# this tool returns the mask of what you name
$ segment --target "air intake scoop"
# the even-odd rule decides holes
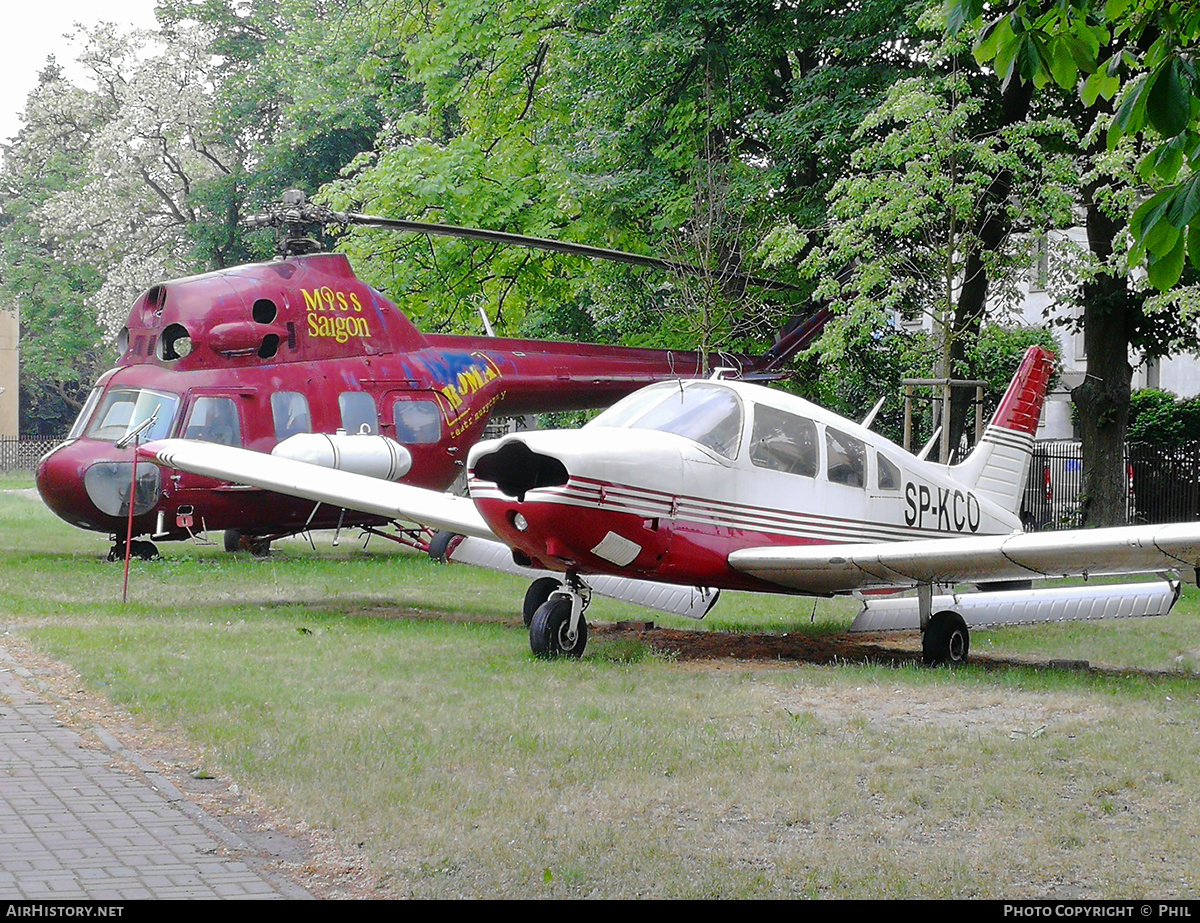
[[[526,493],[532,489],[566,485],[569,478],[565,465],[557,458],[533,452],[522,440],[512,440],[503,442],[498,449],[479,458],[474,467],[474,474],[478,479],[494,482],[503,493],[523,502]]]

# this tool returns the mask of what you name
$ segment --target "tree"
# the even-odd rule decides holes
[[[104,105],[62,80],[61,70],[52,59],[41,73],[26,105],[26,125],[4,149],[4,169],[0,177],[0,290],[6,303],[18,306],[20,317],[21,432],[59,435],[66,430],[99,372],[112,360],[109,351],[101,345],[102,334],[86,298],[100,282],[96,271],[71,261],[60,246],[42,236],[37,212],[52,196],[78,182],[87,159],[86,150],[107,114]]]
[[[679,280],[453,241],[382,243],[377,235],[357,234],[342,245],[379,285],[437,326],[474,326],[479,305],[513,331],[538,323],[547,303],[571,303],[591,316],[593,331],[643,343],[727,346],[766,342],[774,328],[736,288],[718,282],[755,264],[763,236],[783,219],[800,222],[825,211],[824,191],[844,167],[857,117],[898,70],[911,66],[904,38],[912,20],[899,0],[870,0],[835,18],[822,3],[780,5],[757,0],[605,0],[572,6],[540,0],[515,4],[476,0],[465,4],[383,5],[371,19],[388,40],[368,61],[394,75],[388,128],[378,149],[327,191],[333,204],[407,217],[425,217],[660,254],[711,268],[707,295]]]
[[[1067,0],[1063,2],[1021,2],[1003,8],[989,23],[982,23],[983,0],[948,0],[948,27],[953,34],[965,30],[977,34],[976,55],[981,62],[991,62],[1001,80],[1031,83],[1039,88],[1053,82],[1067,91],[1079,87],[1084,102],[1103,111],[1105,100],[1117,103],[1105,137],[1110,149],[1124,137],[1138,138],[1145,146],[1138,170],[1142,179],[1156,188],[1154,194],[1138,206],[1128,224],[1135,241],[1130,253],[1132,263],[1144,262],[1151,285],[1165,291],[1180,282],[1186,252],[1194,267],[1200,269],[1200,142],[1200,76],[1196,71],[1195,52],[1200,39],[1200,7],[1163,0]]]
[[[374,101],[380,89],[358,73],[367,38],[342,36],[337,15],[358,4],[350,0],[162,1],[158,7],[159,31],[125,35],[105,24],[78,34],[80,61],[90,78],[83,87],[70,84],[55,65],[47,68],[24,113],[25,127],[6,151],[0,183],[3,216],[0,284],[22,312],[22,365],[28,400],[45,409],[51,403],[39,395],[53,393],[63,406],[52,413],[59,420],[81,401],[80,393],[113,358],[109,345],[135,296],[156,281],[270,255],[271,240],[240,228],[240,218],[293,185],[313,192],[374,141],[383,119]]]
[[[806,270],[821,280],[817,295],[839,301],[845,313],[822,340],[823,361],[833,365],[845,359],[848,342],[875,335],[901,319],[931,318],[937,344],[934,378],[961,377],[989,306],[1014,300],[1013,279],[1028,265],[1029,245],[1041,230],[1069,222],[1075,172],[1062,147],[1072,128],[1063,118],[1029,118],[1030,94],[990,88],[972,65],[964,67],[953,43],[930,55],[929,73],[896,82],[856,131],[861,144],[851,157],[851,169],[831,190],[830,224],[824,242],[806,260]],[[944,420],[943,459],[960,446],[973,396],[958,389],[952,395],[952,411]]]
[[[1191,165],[1200,139],[1196,124],[1199,103],[1191,50],[1200,32],[1196,11],[1152,0],[1143,4],[1113,0],[1102,7],[1087,0],[1051,4],[1015,3],[984,25],[981,0],[951,0],[947,8],[949,29],[976,35],[975,58],[994,66],[998,77],[1008,84],[1079,91],[1094,117],[1083,151],[1091,167],[1082,193],[1089,244],[1094,260],[1079,289],[1088,375],[1072,396],[1078,409],[1084,464],[1083,522],[1091,526],[1123,522],[1127,487],[1123,456],[1130,403],[1131,346],[1148,359],[1197,345],[1195,331],[1175,307],[1191,295],[1185,287],[1148,301],[1129,268],[1144,261],[1149,284],[1162,290],[1177,285],[1184,270],[1184,257],[1200,205],[1200,185]],[[1160,187],[1144,197],[1138,183]],[[1191,250],[1193,265],[1200,259],[1200,245]],[[1124,169],[1129,160],[1136,161],[1136,170]]]

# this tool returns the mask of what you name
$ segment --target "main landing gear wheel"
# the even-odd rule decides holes
[[[145,561],[157,560],[160,556],[156,545],[152,542],[134,539],[130,543],[130,557]],[[124,541],[119,541],[113,545],[107,556],[109,561],[125,560],[126,554]]]
[[[572,640],[569,636],[572,609],[570,598],[556,597],[548,600],[535,611],[530,627],[530,638],[531,650],[536,656],[544,658],[570,657],[577,658],[581,657],[586,646],[588,634],[587,622],[581,613],[576,634]]]
[[[235,529],[225,529],[223,535],[223,542],[224,550],[228,553],[236,553],[245,550],[255,557],[267,557],[270,553],[271,539],[246,535]]]
[[[534,581],[527,590],[523,602],[523,619],[525,627],[529,628],[537,611],[549,598],[552,593],[561,587],[561,583],[558,579],[551,577],[542,577]]]
[[[440,530],[433,533],[428,543],[428,555],[436,562],[445,564],[449,561],[451,553],[463,537],[456,533],[445,530]]]
[[[931,617],[924,633],[922,646],[924,663],[929,666],[943,665],[958,666],[966,663],[969,651],[969,630],[964,620],[958,613],[951,611],[942,611]]]

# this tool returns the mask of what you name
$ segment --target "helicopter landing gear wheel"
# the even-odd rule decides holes
[[[960,666],[967,662],[970,641],[968,628],[961,615],[952,611],[943,611],[932,616],[924,633],[922,646],[924,663],[928,666],[946,665],[951,666]]]
[[[255,557],[265,557],[270,555],[271,539],[247,535],[237,530],[231,529],[226,529],[223,534],[223,542],[224,550],[228,553],[234,553],[246,551]]]
[[[145,561],[151,561],[160,558],[159,551],[154,543],[147,541],[134,539],[129,543],[130,557]],[[110,562],[124,560],[126,556],[126,546],[124,541],[118,541],[113,545],[108,554],[107,558]]]
[[[523,602],[523,619],[525,627],[529,628],[537,611],[549,598],[552,593],[561,587],[561,583],[558,579],[551,577],[542,577],[534,581],[527,590]]]
[[[538,608],[533,617],[530,627],[530,643],[532,652],[537,656],[548,659],[560,657],[581,658],[586,646],[588,633],[586,621],[581,612],[575,637],[570,637],[572,604],[570,599],[564,596],[557,596],[549,599]]]

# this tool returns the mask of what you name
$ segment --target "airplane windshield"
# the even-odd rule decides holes
[[[86,435],[93,439],[116,443],[153,415],[157,417],[154,424],[142,433],[139,442],[145,442],[166,437],[169,433],[179,404],[179,396],[148,390],[113,390],[106,395],[88,426]]]
[[[676,434],[692,440],[727,458],[733,458],[739,450],[743,423],[743,413],[740,400],[730,389],[716,385],[694,383],[684,386],[676,382],[645,389],[622,401],[592,421],[589,426],[649,429]]]

